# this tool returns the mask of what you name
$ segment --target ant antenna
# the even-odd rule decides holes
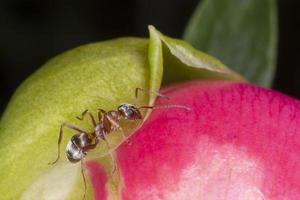
[[[138,98],[138,94],[140,90],[141,91],[145,93],[151,94],[155,94],[157,96],[168,99],[170,98],[168,96],[161,93],[152,91],[147,89],[140,88],[136,88],[135,91],[135,97]]]
[[[147,109],[162,109],[173,108],[177,108],[184,109],[188,111],[192,110],[191,109],[190,107],[183,105],[172,104],[168,104],[166,105],[150,106],[142,106],[137,108],[140,109],[144,109],[142,108]]]

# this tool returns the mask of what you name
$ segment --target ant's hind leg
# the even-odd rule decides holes
[[[87,133],[86,131],[76,126],[71,124],[63,123],[60,127],[58,141],[57,153],[57,157],[55,161],[49,163],[47,163],[52,165],[55,164],[60,158],[60,146],[62,141],[63,135],[63,127],[66,127],[77,131],[78,132]]]
[[[81,159],[81,173],[84,185],[84,191],[83,198],[81,199],[85,200],[86,199],[87,185],[84,171],[83,164],[83,159]]]
[[[115,120],[108,116],[107,117],[107,118],[112,125],[113,123],[113,127],[114,126],[118,129],[120,130],[122,137],[124,141],[128,139],[127,138],[125,134],[123,129],[122,128],[119,124],[119,123],[115,121]]]

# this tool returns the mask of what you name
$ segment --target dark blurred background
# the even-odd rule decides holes
[[[89,0],[85,1],[63,0],[0,0],[0,105],[0,116],[12,94],[19,84],[28,76],[50,58],[68,49],[73,48],[86,43],[125,36],[148,36],[147,24],[153,24],[164,33],[174,37],[181,37],[188,20],[192,14],[199,0]],[[274,84],[274,88],[292,96],[300,98],[300,65],[298,59],[300,56],[300,17],[299,13],[300,5],[300,0],[279,0],[279,27],[280,31],[278,49],[277,71]]]

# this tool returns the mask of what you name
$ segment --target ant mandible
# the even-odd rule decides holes
[[[72,137],[67,144],[66,149],[66,153],[68,160],[72,163],[76,163],[81,161],[81,166],[84,158],[87,154],[87,152],[95,148],[98,144],[101,139],[106,143],[108,149],[111,149],[111,146],[108,140],[107,135],[116,130],[120,130],[124,141],[127,139],[122,128],[119,124],[120,120],[123,118],[127,120],[137,120],[142,119],[142,115],[139,109],[148,109],[159,108],[152,106],[143,106],[137,107],[131,104],[127,103],[123,103],[118,106],[117,110],[111,110],[107,112],[101,108],[97,109],[97,115],[98,121],[96,121],[91,111],[87,109],[83,111],[80,117],[78,115],[76,118],[82,121],[87,114],[91,121],[93,128],[92,132],[89,132],[75,125],[67,123],[63,123],[60,127],[58,141],[57,156],[56,160],[48,164],[55,164],[60,158],[60,146],[62,141],[63,135],[63,129],[64,127],[75,130],[78,133],[72,136]],[[158,96],[168,98],[168,97],[160,93],[158,93],[139,88],[136,88],[135,93],[136,99],[139,91],[150,93],[154,93]],[[188,110],[190,109],[186,106],[180,105],[165,105],[160,107],[171,108],[169,107],[182,108]],[[82,165],[81,167],[81,170],[83,178],[86,192],[86,183],[84,174]],[[114,157],[110,151],[112,163],[115,163]],[[113,172],[115,169],[115,165],[113,165]],[[85,193],[83,198],[85,200]]]

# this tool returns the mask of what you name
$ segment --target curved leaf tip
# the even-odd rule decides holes
[[[212,56],[195,49],[191,45],[184,41],[179,39],[175,39],[164,35],[156,30],[154,26],[149,26],[150,36],[150,41],[155,39],[156,43],[161,47],[156,49],[155,55],[159,55],[163,54],[163,56],[158,56],[163,58],[163,63],[165,72],[164,75],[164,83],[169,83],[193,79],[201,79],[205,78],[222,79],[236,80],[245,81],[243,77],[229,69],[220,61]],[[164,47],[162,51],[161,43],[163,43]]]

